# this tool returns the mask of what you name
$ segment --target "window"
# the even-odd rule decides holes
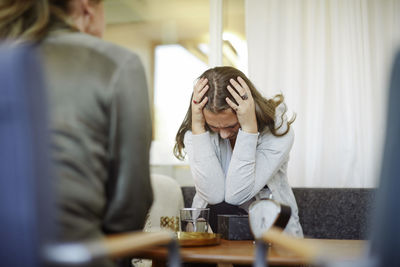
[[[174,157],[172,153],[175,142],[175,136],[186,114],[188,107],[194,84],[198,76],[208,68],[206,63],[199,59],[182,46],[177,44],[171,45],[160,45],[155,48],[154,95],[154,106],[155,132],[152,150],[152,163],[159,164],[177,164],[180,162]]]

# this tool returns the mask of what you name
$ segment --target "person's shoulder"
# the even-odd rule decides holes
[[[127,49],[120,46],[104,40],[84,33],[78,32],[65,32],[63,33],[50,35],[45,41],[45,44],[50,45],[59,45],[73,49],[80,50],[84,50],[88,52],[104,58],[115,63],[119,63],[124,62],[130,60],[139,60],[138,56],[133,52]]]

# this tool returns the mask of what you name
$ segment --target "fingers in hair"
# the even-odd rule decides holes
[[[251,94],[249,93],[251,93],[249,88],[245,81],[240,76],[239,75],[237,79],[241,86],[245,91],[245,93]]]
[[[205,97],[204,98],[199,104],[199,106],[202,110],[206,104],[208,100],[208,97],[207,96]]]
[[[241,96],[239,96],[239,95],[232,87],[228,85],[227,88],[230,93],[232,96],[236,101],[236,102],[240,104],[242,100]]]
[[[232,85],[236,90],[239,94],[241,96],[246,93],[245,89],[235,80],[234,79],[230,79],[230,82]]]
[[[227,97],[226,100],[226,101],[231,108],[236,111],[238,110],[238,105],[235,104],[232,100]]]

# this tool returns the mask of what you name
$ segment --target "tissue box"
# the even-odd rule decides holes
[[[221,238],[229,240],[254,240],[253,236],[250,229],[248,215],[218,215],[218,231],[221,235]]]

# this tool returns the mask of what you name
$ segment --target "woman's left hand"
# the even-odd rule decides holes
[[[228,104],[236,113],[240,125],[242,130],[248,133],[257,133],[258,131],[255,109],[254,99],[253,98],[250,90],[248,86],[242,78],[238,76],[237,81],[231,78],[230,81],[231,85],[236,89],[236,91],[228,84],[227,89],[238,104],[237,105],[227,97],[226,100]]]

